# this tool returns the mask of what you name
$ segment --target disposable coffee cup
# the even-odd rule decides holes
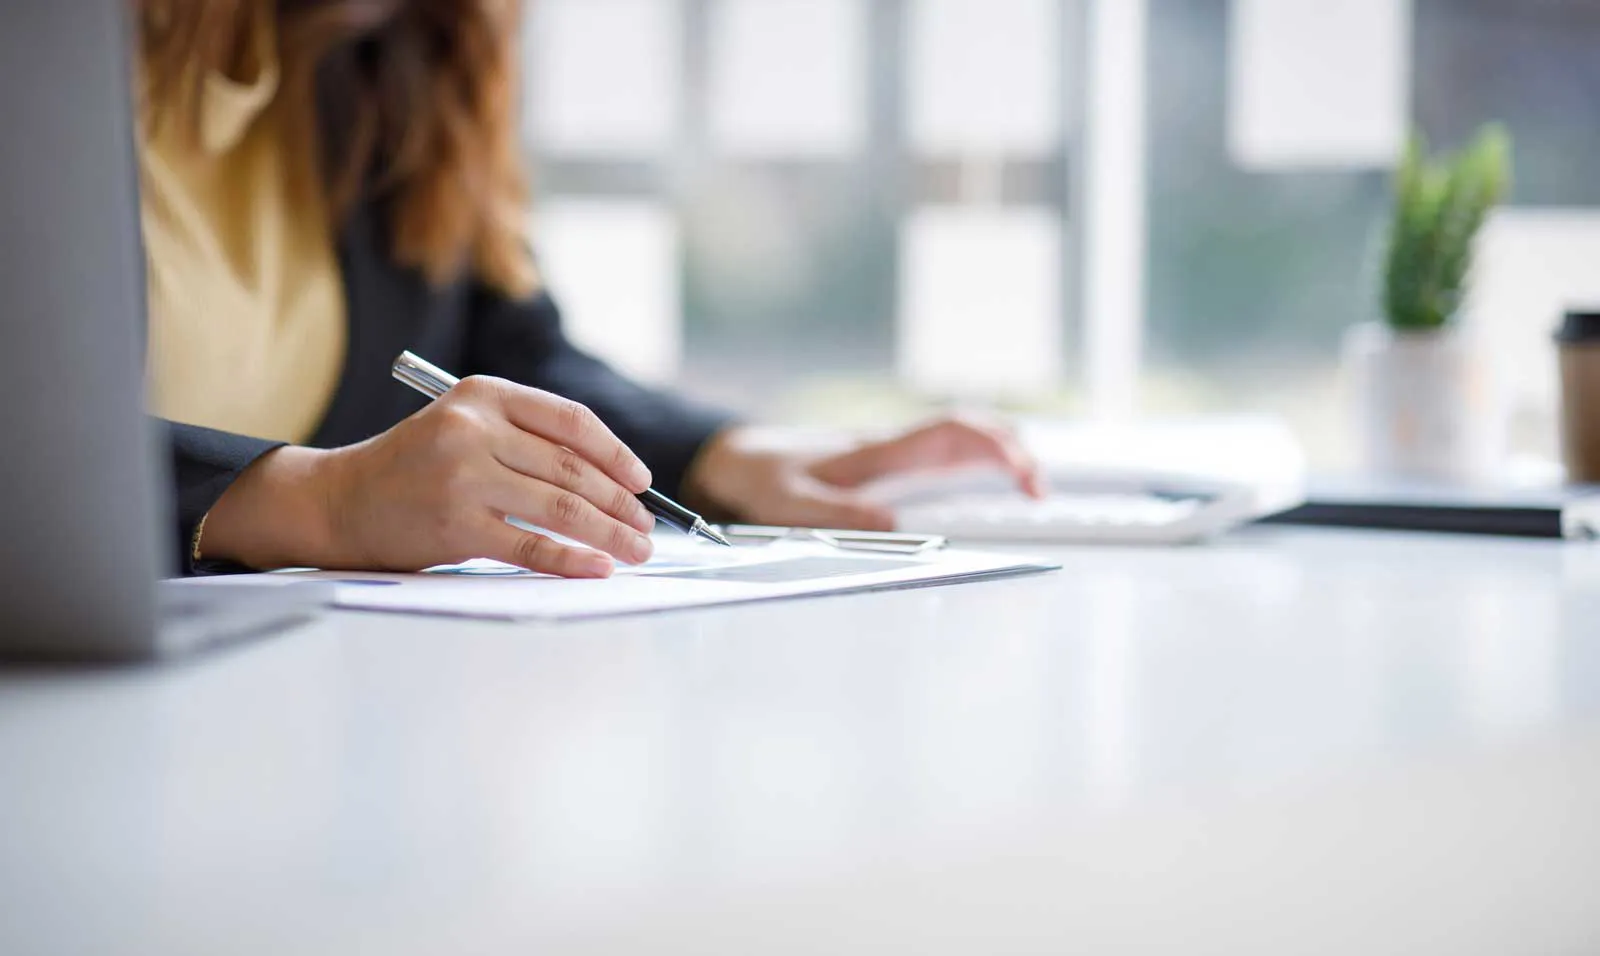
[[[1555,338],[1558,346],[1562,386],[1562,406],[1561,427],[1563,452],[1570,483],[1600,483],[1600,309],[1568,312]]]

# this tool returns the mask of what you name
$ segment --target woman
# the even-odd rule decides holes
[[[514,50],[520,4],[512,0],[137,0],[142,51],[140,156],[151,317],[150,373],[153,408],[169,422],[177,488],[177,535],[189,572],[223,566],[412,569],[484,556],[563,576],[599,577],[649,556],[651,519],[633,495],[652,485],[710,514],[764,523],[882,528],[892,520],[852,490],[894,471],[972,461],[997,461],[1032,492],[1039,488],[1035,467],[1005,431],[950,420],[832,457],[810,457],[762,449],[757,434],[714,411],[644,389],[571,346],[525,242],[526,193],[516,141]],[[390,360],[407,347],[469,379],[430,406],[388,378]],[[574,547],[510,526],[503,517],[513,514],[594,548]]]

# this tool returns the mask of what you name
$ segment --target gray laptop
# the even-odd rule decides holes
[[[0,659],[134,660],[154,658],[222,640],[270,632],[307,618],[327,596],[321,588],[156,584],[167,564],[162,459],[142,409],[144,294],[132,128],[128,0],[6,0],[0,7]]]

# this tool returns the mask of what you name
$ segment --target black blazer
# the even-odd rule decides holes
[[[338,237],[337,250],[346,298],[347,352],[340,383],[310,446],[339,447],[377,435],[424,406],[426,399],[391,378],[392,361],[406,348],[459,375],[490,374],[563,395],[590,407],[652,470],[657,490],[676,496],[692,460],[710,436],[730,423],[730,416],[636,384],[574,347],[562,333],[559,311],[548,294],[517,302],[468,278],[446,287],[433,287],[415,270],[398,265],[390,254],[380,206],[372,204],[358,210]],[[197,525],[244,468],[281,443],[167,422],[175,495],[173,539],[183,573],[218,569],[195,567],[190,554]]]

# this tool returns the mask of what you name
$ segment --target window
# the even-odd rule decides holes
[[[1070,0],[540,0],[528,21],[526,123],[540,199],[535,237],[553,290],[565,303],[575,338],[630,370],[678,380],[690,390],[777,417],[831,420],[949,400],[1031,400],[1071,387],[1075,321],[1072,115],[1076,105],[1080,4]],[[976,362],[972,344],[998,329],[1004,339]],[[675,282],[662,275],[662,256],[672,257]]]
[[[865,144],[867,92],[865,35],[866,7],[858,0],[716,0],[709,6],[709,140],[719,154],[776,160],[808,158],[847,158],[860,152]]]
[[[1081,414],[1265,411],[1286,415],[1323,466],[1347,457],[1337,355],[1345,328],[1376,317],[1377,271],[1393,156],[1413,123],[1448,145],[1491,118],[1507,122],[1517,142],[1517,197],[1486,238],[1477,320],[1514,356],[1522,450],[1553,451],[1553,379],[1544,342],[1561,304],[1593,295],[1585,265],[1600,246],[1600,122],[1584,122],[1600,99],[1600,6],[1542,0],[849,0],[539,0],[528,21],[527,128],[541,201],[543,259],[579,339],[633,371],[778,419],[842,422],[880,418],[957,400]]]

